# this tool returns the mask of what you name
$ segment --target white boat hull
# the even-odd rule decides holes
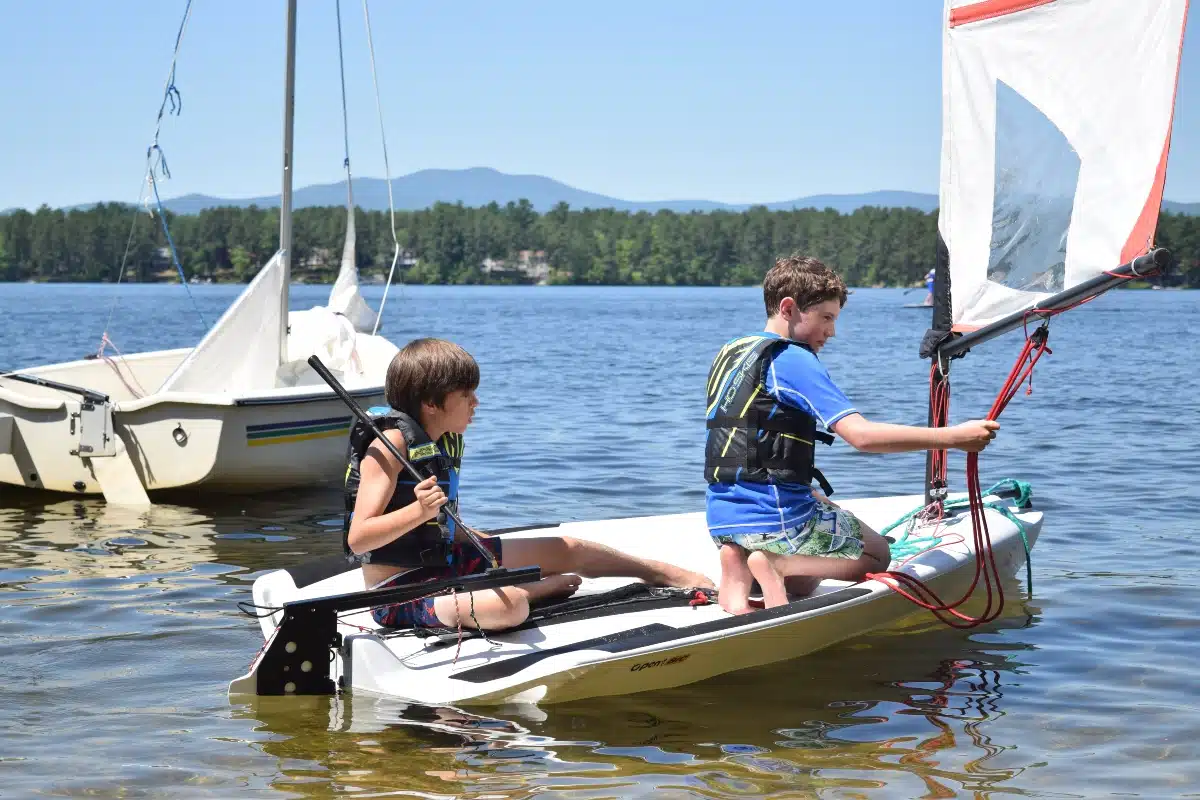
[[[243,493],[334,484],[342,479],[345,467],[346,443],[353,416],[342,401],[314,374],[300,385],[245,392],[151,392],[139,397],[141,387],[157,387],[191,351],[185,349],[129,355],[119,361],[83,360],[26,370],[22,373],[80,387],[110,398],[112,431],[120,439],[142,486],[149,492],[194,487],[216,492]],[[80,455],[81,408],[88,403],[81,395],[0,377],[0,483],[81,495],[104,493],[96,468],[101,458]],[[383,376],[395,347],[381,337],[360,335],[356,344],[369,376]],[[377,378],[374,383],[346,380],[345,387],[363,408],[385,404],[383,387]]]
[[[784,606],[733,617],[716,605],[627,608],[601,615],[547,620],[534,627],[478,638],[422,638],[409,634],[384,634],[366,611],[339,616],[342,646],[333,650],[331,678],[343,689],[437,705],[487,705],[518,702],[553,703],[599,696],[625,694],[684,685],[725,673],[799,657],[907,616],[918,609],[881,583],[825,581],[813,594]],[[601,542],[638,555],[668,560],[719,579],[719,562],[700,513],[575,523],[524,531],[509,536],[567,535]],[[974,575],[974,556],[966,542],[923,553],[902,567],[950,600],[966,592]],[[254,602],[261,607],[278,607],[287,602],[364,590],[360,570],[352,570],[298,589],[287,571],[271,572],[255,581]],[[994,552],[1001,575],[1011,575],[1025,562],[1026,552],[1016,525],[998,512],[987,511]],[[843,504],[877,530],[904,515],[922,501],[918,495],[850,501]],[[1029,547],[1035,542],[1043,520],[1040,512],[1013,509],[1024,526]],[[256,694],[259,659],[248,674],[230,683],[230,694]],[[602,592],[630,582],[626,579],[585,580],[579,594]],[[259,620],[269,643],[283,612]],[[969,517],[957,519],[949,533],[964,533],[971,541]]]

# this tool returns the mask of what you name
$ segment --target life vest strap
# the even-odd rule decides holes
[[[760,430],[765,431],[790,433],[795,431],[795,421],[784,414],[777,414],[772,418],[751,408],[744,417],[718,416],[708,419],[706,425],[706,429],[727,429],[731,428]]]
[[[777,415],[772,419],[752,409],[743,417],[721,416],[710,418],[706,421],[706,429],[747,429],[786,433],[790,433],[795,430],[794,421],[782,415]],[[820,431],[814,431],[812,436],[815,440],[827,445],[832,445],[836,438],[831,434]]]
[[[814,466],[812,470],[813,476],[826,496],[830,496],[835,493],[831,485],[820,470]]]
[[[713,467],[746,467],[746,461],[740,458],[722,457],[708,459],[705,465]],[[835,491],[822,472],[814,466],[811,471],[813,478],[818,484],[825,495],[830,497]],[[781,460],[773,460],[759,461],[758,466],[769,468],[787,468],[791,465]]]

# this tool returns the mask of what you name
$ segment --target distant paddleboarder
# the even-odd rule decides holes
[[[935,274],[935,270],[931,268],[926,274],[925,279],[927,294],[924,304],[927,306],[933,306],[933,297]]]

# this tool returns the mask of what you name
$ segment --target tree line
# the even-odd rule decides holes
[[[779,255],[797,252],[813,255],[835,267],[851,286],[917,286],[934,261],[937,215],[913,209],[867,207],[845,215],[830,209],[771,211],[759,206],[742,212],[628,212],[602,209],[572,210],[565,203],[540,214],[525,200],[473,208],[450,203],[396,214],[396,236],[409,258],[401,277],[407,283],[457,284],[523,282],[520,272],[484,268],[485,260],[513,263],[521,251],[533,251],[549,268],[548,282],[567,284],[738,285],[755,284]],[[0,281],[116,281],[124,261],[124,281],[178,280],[159,218],[112,202],[83,210],[18,210],[0,217]],[[194,215],[166,214],[170,234],[188,280],[245,281],[277,250],[279,214],[278,208],[213,208]],[[299,208],[294,215],[293,278],[311,282],[332,282],[339,266],[346,220],[343,207]],[[1200,288],[1200,217],[1166,213],[1160,215],[1157,244],[1171,249],[1176,263],[1167,283]],[[394,251],[389,213],[357,210],[357,264],[364,277],[387,273]]]

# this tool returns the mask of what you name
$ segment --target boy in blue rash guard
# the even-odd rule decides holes
[[[764,331],[730,340],[719,352],[709,372],[705,464],[707,525],[720,551],[722,574],[719,592],[721,606],[734,615],[751,611],[747,598],[752,580],[758,579],[767,608],[787,603],[787,590],[806,595],[824,578],[858,581],[869,571],[885,569],[891,561],[887,541],[811,487],[813,479],[831,491],[813,461],[816,442],[833,442],[830,430],[864,453],[938,449],[981,450],[993,439],[999,424],[981,419],[942,429],[871,422],[862,416],[834,382],[816,354],[834,334],[836,321],[848,296],[840,277],[815,258],[794,256],[778,260],[762,283],[768,320]]]

